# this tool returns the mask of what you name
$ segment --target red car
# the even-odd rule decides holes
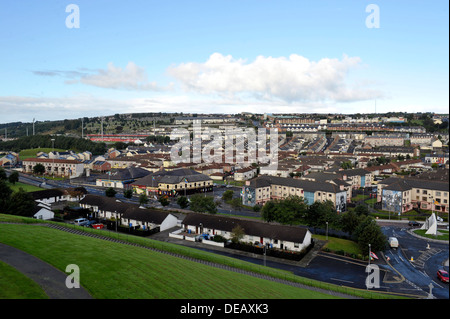
[[[449,275],[447,271],[443,270],[439,270],[438,269],[437,274],[438,279],[442,281],[443,282],[449,283],[447,282],[449,282]]]

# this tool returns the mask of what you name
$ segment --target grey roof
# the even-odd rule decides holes
[[[337,193],[342,192],[339,186],[331,183],[323,182],[311,181],[298,179],[278,177],[272,176],[266,176],[264,175],[250,181],[250,186],[255,188],[273,185],[278,185],[290,187],[300,188],[308,192],[323,191],[331,193]]]
[[[290,226],[275,224],[265,222],[243,219],[226,217],[218,215],[203,214],[197,213],[189,213],[184,219],[182,223],[185,225],[198,226],[202,225],[203,227],[230,232],[238,225],[242,227],[246,235],[256,236],[299,243],[303,242],[308,230],[307,228],[298,226]]]
[[[111,174],[104,174],[98,177],[99,178],[103,179],[120,180],[124,181],[125,180],[134,180],[149,175],[151,172],[145,169],[131,166],[131,167],[126,168],[122,169],[115,169],[111,170]]]
[[[409,178],[404,178],[390,177],[380,182],[380,184],[388,185],[387,187],[399,188],[403,187],[404,188],[409,187],[409,189],[414,188],[434,190],[441,191],[449,191],[449,185],[447,182],[428,180],[413,179]],[[403,186],[398,183],[402,180]],[[393,185],[397,183],[397,186]],[[384,189],[390,189],[385,187]]]
[[[182,168],[170,171],[162,170],[148,175],[135,181],[132,185],[149,186],[156,186],[160,183],[169,184],[178,184],[184,181],[185,179],[189,182],[193,182],[210,181],[211,179],[210,177],[204,174],[198,172],[194,170]]]
[[[146,222],[150,222],[156,224],[161,224],[170,213],[144,208],[140,208],[139,205],[135,204],[121,202],[114,198],[96,195],[88,194],[80,202],[80,204],[85,204],[93,206],[97,206],[99,210],[111,212],[116,212],[121,214],[121,218],[131,219]]]

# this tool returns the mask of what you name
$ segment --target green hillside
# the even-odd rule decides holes
[[[259,298],[267,299],[278,298],[285,299],[298,298],[302,299],[309,298],[334,298],[329,295],[298,288],[229,271],[212,267],[150,250],[72,234],[50,228],[31,225],[0,224],[0,242],[16,247],[37,257],[63,271],[68,264],[77,264],[80,269],[81,284],[89,291],[94,298],[118,299],[167,298],[185,299],[189,298],[200,299],[212,299],[216,298],[235,299]],[[18,290],[9,291],[11,286],[3,281],[1,289],[4,297],[10,292],[14,297]]]

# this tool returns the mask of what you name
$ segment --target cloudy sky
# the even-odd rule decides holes
[[[448,113],[449,101],[449,28],[448,1],[399,1],[323,0],[314,1],[262,0],[157,1],[55,0],[4,0],[0,12],[0,122],[67,119],[135,112],[236,113],[244,111],[263,113],[369,113],[378,112],[396,111]]]

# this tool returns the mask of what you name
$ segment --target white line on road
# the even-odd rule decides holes
[[[433,280],[432,281],[433,283],[440,288],[444,288],[442,286],[437,283]]]
[[[329,278],[332,280],[340,281],[350,283],[355,283],[353,281],[341,280],[343,279]]]

